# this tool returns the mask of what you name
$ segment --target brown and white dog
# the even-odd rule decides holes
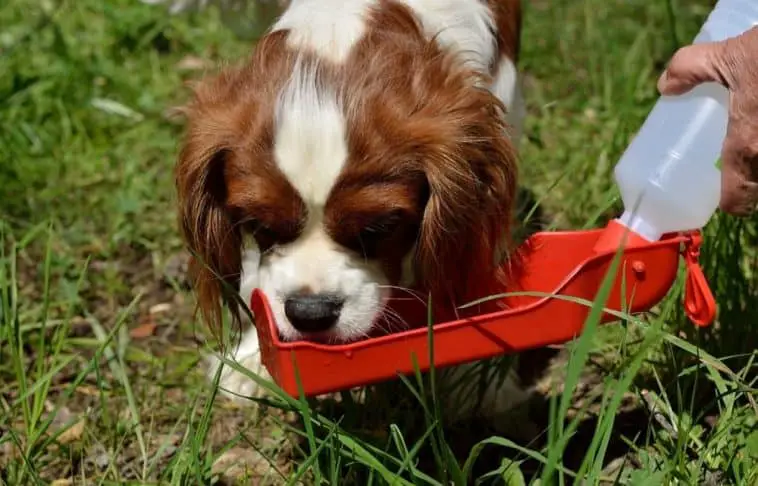
[[[497,273],[499,258],[510,233],[517,178],[516,150],[524,112],[516,67],[520,33],[520,1],[512,0],[294,0],[256,46],[251,58],[241,67],[228,68],[197,87],[195,100],[187,109],[189,128],[176,170],[182,228],[190,250],[195,254],[194,283],[201,313],[210,325],[219,325],[225,303],[239,317],[239,297],[229,294],[229,288],[247,302],[254,287],[263,289],[269,300],[283,339],[346,342],[364,338],[393,322],[385,307],[392,288],[414,285],[428,290],[434,298],[462,304],[476,298],[476,278]],[[247,329],[233,358],[261,374],[256,331]],[[255,394],[254,384],[239,373],[227,372],[220,385],[235,394]],[[495,415],[513,401],[512,386],[490,391],[491,406]]]

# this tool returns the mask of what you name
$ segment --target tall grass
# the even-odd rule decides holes
[[[690,325],[681,311],[683,274],[661,306],[645,317],[617,313],[618,324],[598,326],[615,264],[593,302],[574,301],[590,310],[583,335],[563,349],[566,360],[551,381],[541,435],[528,443],[494,433],[486,425],[446,424],[443,408],[474,389],[469,383],[450,383],[442,369],[317,400],[290,397],[274,384],[224,358],[224,362],[268,391],[249,411],[219,398],[216,385],[197,372],[205,345],[203,332],[190,316],[191,300],[177,274],[166,285],[165,268],[180,245],[174,225],[170,170],[180,129],[163,111],[187,98],[181,82],[199,76],[205,59],[215,62],[242,57],[250,45],[234,38],[213,9],[171,18],[160,9],[129,0],[35,2],[11,0],[0,5],[0,235],[0,484],[209,484],[224,476],[218,460],[240,449],[266,462],[262,471],[244,456],[235,462],[252,464],[238,481],[259,484],[635,484],[756,484],[758,480],[755,300],[756,221],[719,216],[706,228],[702,262],[720,306],[717,324],[704,330]],[[527,1],[523,60],[530,113],[522,176],[556,228],[599,227],[620,208],[611,176],[613,164],[655,100],[654,76],[678,44],[692,37],[709,7],[709,2]],[[474,371],[496,379],[512,358],[484,363]],[[622,423],[631,408],[642,413],[630,430]],[[147,340],[134,332],[156,328]],[[168,318],[153,310],[169,307]]]

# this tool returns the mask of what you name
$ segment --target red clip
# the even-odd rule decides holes
[[[696,325],[702,327],[710,325],[715,318],[716,312],[716,302],[698,260],[700,253],[700,246],[703,238],[698,234],[695,234],[685,245],[684,252],[684,256],[687,268],[684,299],[684,304],[686,313],[690,320]]]

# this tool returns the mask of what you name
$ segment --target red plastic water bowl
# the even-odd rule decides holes
[[[622,258],[602,319],[603,324],[618,319],[611,311],[622,311],[632,314],[648,311],[663,299],[675,281],[681,257],[687,265],[687,278],[684,303],[687,314],[696,325],[705,326],[713,321],[716,310],[714,298],[698,263],[701,235],[697,231],[667,236],[651,244],[614,221],[600,230],[536,233],[519,248],[518,271],[509,266],[510,282],[499,301],[505,309],[471,317],[445,319],[433,325],[434,366],[443,367],[570,341],[579,335],[590,311],[590,306],[577,300],[593,301],[620,245],[624,246]],[[251,306],[256,322],[263,362],[275,382],[290,395],[299,396],[298,376],[305,396],[312,396],[393,379],[400,375],[414,372],[414,361],[422,372],[429,370],[429,334],[426,305],[421,300],[396,297],[389,304],[406,322],[417,324],[417,328],[343,345],[327,345],[303,341],[281,342],[266,296],[257,290],[252,295]]]

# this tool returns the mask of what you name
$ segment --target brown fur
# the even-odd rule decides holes
[[[364,178],[366,185],[391,175],[408,180],[423,174],[422,186],[413,190],[426,198],[417,244],[416,267],[422,288],[431,293],[435,302],[461,304],[482,296],[482,283],[499,273],[493,256],[504,234],[510,234],[511,213],[516,187],[516,156],[508,139],[503,119],[504,107],[489,91],[474,86],[476,81],[489,82],[486,77],[462,67],[455,57],[443,51],[424,37],[411,12],[404,6],[388,3],[374,15],[367,37],[357,47],[346,66],[345,80],[350,83],[347,102],[350,151],[353,156],[344,170],[343,178]]]
[[[500,56],[506,56],[515,63],[518,61],[520,52],[520,38],[522,23],[521,0],[487,0],[494,17],[496,32],[497,46]]]
[[[289,184],[273,163],[272,149],[274,104],[279,88],[289,74],[294,59],[285,47],[286,33],[273,33],[260,41],[250,61],[244,66],[226,68],[218,75],[196,86],[194,101],[185,109],[189,124],[186,137],[175,169],[180,215],[180,226],[187,245],[192,254],[190,270],[199,309],[206,323],[214,330],[219,330],[222,322],[222,304],[227,304],[236,322],[240,318],[238,301],[236,295],[241,269],[240,249],[243,241],[243,229],[251,214],[244,214],[256,204],[269,207],[269,222],[273,223],[283,211],[282,204],[292,206],[284,211],[291,223],[296,220],[294,190],[286,191]],[[269,181],[268,191],[253,193],[254,184],[245,185],[257,178]]]
[[[462,304],[486,294],[502,277],[494,256],[510,226],[516,187],[516,155],[506,136],[503,105],[478,83],[489,83],[486,74],[472,72],[425,37],[409,8],[384,0],[371,19],[367,34],[340,67],[305,55],[303,62],[313,63],[323,81],[334,87],[346,109],[349,158],[325,206],[325,225],[336,242],[379,260],[391,280],[399,279],[401,258],[416,243],[415,269],[422,288],[432,293],[434,303]],[[294,53],[286,47],[286,32],[276,32],[263,37],[246,66],[228,69],[199,87],[187,112],[190,120],[187,138],[176,168],[182,231],[190,249],[196,256],[192,267],[199,308],[206,322],[218,330],[223,302],[238,316],[237,291],[241,267],[240,252],[244,231],[266,230],[255,234],[262,249],[296,238],[307,212],[302,201],[273,161],[273,115],[277,96],[294,66]],[[497,17],[499,47],[509,56],[517,54],[518,1],[490,2]]]

